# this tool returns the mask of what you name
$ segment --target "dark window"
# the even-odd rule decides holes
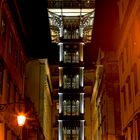
[[[8,51],[11,56],[13,55],[13,50],[14,40],[13,35],[10,31],[10,33],[9,46],[9,47]]]
[[[129,55],[129,48],[128,37],[127,40],[125,42],[126,56],[126,60],[128,63]]]
[[[3,81],[4,69],[3,65],[2,65],[0,61],[0,95],[2,95],[3,83]]]
[[[121,55],[120,60],[122,73],[124,72],[124,54],[122,52]]]
[[[6,39],[6,16],[3,15],[2,17],[1,26],[1,34],[4,40]]]
[[[135,32],[136,29],[134,23],[133,23],[130,29],[131,39],[132,43],[132,47],[136,47],[137,42],[136,41],[136,30]]]
[[[18,51],[17,49],[15,55],[16,67],[18,67],[18,66],[19,58],[18,60],[19,56]]]
[[[131,82],[130,77],[129,75],[126,81],[128,86],[128,96],[129,102],[130,104],[132,100],[131,89]]]
[[[9,127],[8,129],[7,125],[5,125],[5,131],[4,136],[4,140],[8,140],[8,135]]]
[[[76,45],[72,46],[66,45],[64,47],[64,63],[79,63],[79,47]]]
[[[7,102],[10,103],[10,88],[11,82],[11,78],[10,74],[8,74],[7,83]]]
[[[131,140],[133,140],[133,123],[130,127],[131,131]]]
[[[138,140],[140,140],[140,116],[138,116],[137,123],[137,128]]]
[[[64,29],[64,39],[79,39],[79,30],[75,28],[75,29],[72,30],[68,29]]]
[[[124,86],[121,91],[123,94],[123,99],[124,107],[124,111],[126,111],[126,91],[125,86]]]
[[[14,85],[14,92],[13,90],[14,94],[13,97],[13,99],[14,97],[13,102],[17,102],[17,87],[18,86]],[[14,104],[14,113],[16,110],[16,105],[18,104]]]
[[[134,83],[135,95],[138,93],[138,76],[137,65],[135,63],[132,69],[134,76]]]

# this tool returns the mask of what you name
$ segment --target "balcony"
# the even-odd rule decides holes
[[[94,19],[95,9],[91,8],[93,9],[48,9],[49,21],[50,25],[51,39],[53,43],[59,43],[60,41],[60,39],[68,39],[66,40],[73,39],[78,39],[78,40],[82,38],[85,43],[90,43],[92,39],[92,32]]]

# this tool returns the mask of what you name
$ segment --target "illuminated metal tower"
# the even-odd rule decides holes
[[[59,121],[58,119],[59,125],[59,130],[58,128],[59,136],[58,140],[84,140],[84,89],[83,91],[84,85],[84,79],[83,54],[83,48],[84,44],[82,39],[82,35],[80,32],[81,28],[74,26],[77,24],[71,24],[71,19],[63,19],[63,21],[68,23],[68,27],[63,26],[61,27],[63,32],[61,33],[59,45]]]
[[[58,130],[58,140],[84,140],[84,85],[84,73],[83,52],[83,48],[87,42],[91,40],[92,28],[93,24],[92,19],[93,21],[93,8],[92,11],[88,13],[87,10],[82,16],[82,12],[80,11],[78,16],[64,16],[65,13],[59,12],[61,13],[54,13],[50,11],[49,12],[50,21],[50,25],[52,41],[57,42],[59,46],[59,101],[59,109]]]

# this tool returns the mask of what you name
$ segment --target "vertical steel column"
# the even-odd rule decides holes
[[[63,140],[63,124],[62,120],[58,120],[58,140]]]
[[[84,140],[84,120],[80,120],[80,140]]]
[[[60,114],[63,113],[63,93],[58,93],[59,95],[59,112]]]
[[[83,114],[84,114],[84,93],[80,93],[80,113]]]

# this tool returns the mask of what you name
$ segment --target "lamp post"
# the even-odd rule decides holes
[[[24,113],[19,113],[17,116],[17,123],[20,128],[20,134],[21,140],[22,140],[22,127],[24,126],[26,119],[26,117]],[[23,102],[12,102],[14,103],[0,104],[0,112],[3,112],[7,110],[5,109],[7,109],[9,105],[14,104],[20,104]]]
[[[26,120],[26,116],[23,114],[19,114],[17,117],[17,121],[18,125],[20,128],[20,134],[21,140],[22,140],[22,128],[24,125]]]

